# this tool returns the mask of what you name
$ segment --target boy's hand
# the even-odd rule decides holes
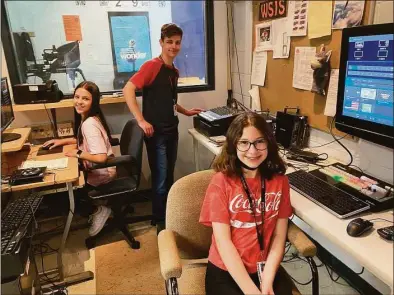
[[[186,115],[189,116],[193,116],[199,114],[199,113],[204,111],[203,109],[197,108],[193,108],[189,110],[188,110]]]
[[[147,137],[151,137],[153,135],[154,131],[154,129],[152,125],[145,120],[144,120],[140,122],[138,122],[138,124],[140,127],[144,132]]]
[[[261,288],[261,294],[266,295],[274,295],[273,286],[268,284],[264,284],[264,286],[262,283],[260,290]]]

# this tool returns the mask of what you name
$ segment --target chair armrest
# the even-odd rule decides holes
[[[289,221],[288,231],[287,233],[287,237],[290,243],[295,247],[299,254],[305,257],[312,257],[316,255],[317,249],[313,242],[309,239],[301,229],[296,226],[293,222]]]
[[[135,160],[134,159],[131,155],[121,155],[123,156],[112,157],[108,157],[107,161],[104,163],[97,163],[93,164],[91,168],[89,168],[89,170],[93,170],[98,169],[111,167],[116,166],[120,166],[126,164],[133,164],[131,163]]]
[[[167,230],[162,230],[158,236],[158,241],[159,257],[161,273],[165,281],[171,278],[180,278],[182,271],[182,267],[181,260],[178,253],[178,249],[176,244],[174,232]]]
[[[110,145],[112,146],[116,146],[120,145],[120,140],[117,138],[112,138],[108,141],[110,141]]]

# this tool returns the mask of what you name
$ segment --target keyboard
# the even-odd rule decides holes
[[[23,169],[30,168],[46,167],[48,171],[49,170],[54,170],[67,168],[68,164],[68,158],[66,157],[62,157],[64,158],[60,158],[49,160],[33,160],[25,161],[22,166]]]
[[[38,208],[42,200],[42,196],[36,194],[32,194],[27,197],[18,199],[9,203],[4,210],[1,215],[1,256],[8,254],[13,253],[18,246],[20,241],[25,235],[29,225],[32,219],[34,214]]]
[[[342,183],[358,191],[368,197],[379,202],[383,202],[393,198],[393,194],[388,190],[392,187],[381,184],[376,180],[359,172],[359,176],[347,172],[343,167],[334,165],[333,165],[319,169],[320,172],[332,178],[337,181]]]
[[[370,205],[358,198],[309,173],[302,170],[298,170],[287,175],[289,179],[290,186],[295,190],[307,198],[320,206],[339,218],[346,218],[370,209]]]
[[[221,106],[223,107],[219,107],[215,108],[199,113],[199,116],[211,122],[232,117],[238,114],[238,110],[225,106]]]

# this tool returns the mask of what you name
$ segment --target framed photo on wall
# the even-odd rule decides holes
[[[255,51],[268,51],[273,50],[272,37],[272,25],[271,20],[270,22],[266,22],[259,24],[255,25],[256,45]]]

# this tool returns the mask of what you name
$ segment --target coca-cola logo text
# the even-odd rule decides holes
[[[235,213],[246,212],[252,214],[252,212],[249,200],[242,195],[244,194],[239,194],[233,198],[230,203],[229,208],[230,212]],[[265,212],[267,213],[271,211],[279,211],[279,206],[281,199],[281,192],[276,193],[266,193],[266,201]],[[261,198],[251,200],[253,201],[256,209],[256,213],[261,214]]]

